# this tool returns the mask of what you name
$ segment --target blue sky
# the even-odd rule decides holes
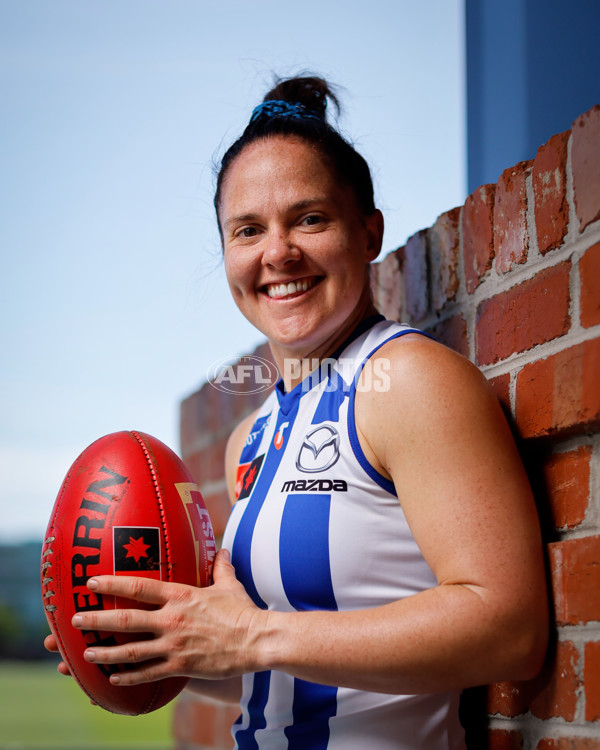
[[[214,360],[251,351],[263,339],[233,307],[221,268],[219,241],[212,210],[213,164],[239,134],[276,73],[287,76],[303,70],[317,71],[340,86],[344,112],[338,124],[372,165],[378,203],[386,218],[385,253],[466,198],[463,19],[463,0],[370,0],[306,0],[300,4],[269,0],[21,0],[0,2],[0,111],[3,137],[0,147],[0,306],[0,457],[2,518],[0,542],[41,537],[64,474],[81,450],[101,435],[123,429],[146,430],[177,450],[179,402],[199,387]]]

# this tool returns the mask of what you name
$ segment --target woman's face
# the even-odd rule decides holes
[[[275,136],[249,144],[229,167],[222,188],[219,215],[223,236],[225,270],[233,297],[241,311],[269,340],[275,356],[325,356],[338,346],[370,308],[367,264],[377,256],[381,247],[382,220],[380,212],[366,218],[360,214],[352,188],[340,183],[320,153],[304,140],[287,136]]]

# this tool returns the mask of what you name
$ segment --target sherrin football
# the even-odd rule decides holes
[[[87,647],[121,644],[133,640],[131,635],[104,632],[75,630],[70,622],[76,612],[122,607],[145,606],[91,592],[85,585],[89,578],[98,575],[132,575],[199,586],[209,586],[216,549],[211,523],[200,493],[184,464],[174,452],[159,440],[142,432],[124,431],[107,435],[92,443],[73,463],[61,487],[48,525],[41,556],[41,582],[43,602],[50,628],[58,643],[61,656],[82,689],[96,704],[113,713],[134,715],[148,713],[168,703],[186,686],[187,678],[175,677],[135,686],[113,686],[109,680],[110,675],[126,669],[127,665],[105,665],[86,662],[82,654]]]

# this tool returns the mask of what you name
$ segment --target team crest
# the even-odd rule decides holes
[[[236,484],[236,496],[238,500],[246,499],[250,495],[258,477],[264,458],[264,453],[254,459],[251,463],[238,466],[238,480]]]

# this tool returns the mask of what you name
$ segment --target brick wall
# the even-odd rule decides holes
[[[534,160],[505,169],[495,185],[483,185],[468,197],[464,205],[442,214],[432,227],[419,232],[372,267],[372,291],[378,307],[387,317],[415,324],[472,359],[490,379],[515,431],[536,494],[545,542],[555,626],[546,664],[540,677],[526,683],[506,683],[466,691],[462,714],[473,750],[600,750],[600,109],[599,105],[577,119],[570,131],[556,135],[539,149]],[[182,455],[197,478],[218,533],[222,533],[228,510],[222,466],[225,438],[233,426],[262,400],[261,394],[224,395],[208,384],[181,404]],[[177,703],[174,718],[174,750],[232,747],[227,727],[236,712],[184,696]],[[266,347],[257,353],[268,357]]]

